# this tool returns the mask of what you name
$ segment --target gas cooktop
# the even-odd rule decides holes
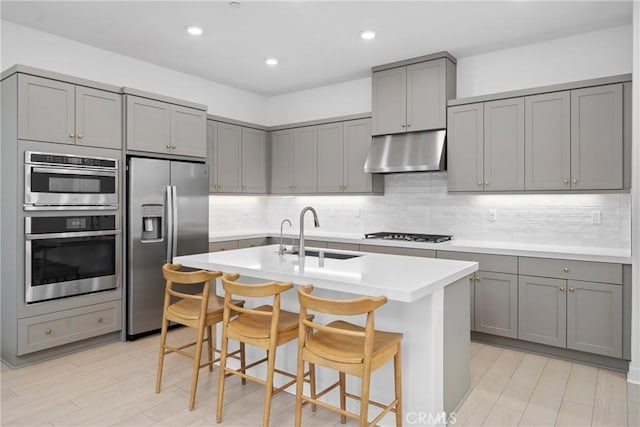
[[[449,235],[439,235],[423,234],[407,233],[385,232],[379,232],[375,233],[371,233],[365,234],[365,239],[373,239],[396,240],[409,241],[416,242],[439,243],[451,240],[453,236]]]

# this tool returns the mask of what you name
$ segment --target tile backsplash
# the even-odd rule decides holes
[[[630,247],[631,225],[631,195],[627,193],[593,194],[463,194],[447,193],[447,172],[431,173],[408,173],[385,175],[385,196],[210,196],[210,233],[262,229],[277,230],[283,218],[289,218],[297,231],[300,211],[304,206],[314,206],[318,212],[322,232],[361,234],[378,231],[389,231],[444,234],[452,234],[456,239],[507,242],[624,248]],[[312,229],[312,215],[307,215],[307,231]]]

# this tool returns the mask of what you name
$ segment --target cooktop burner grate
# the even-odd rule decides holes
[[[396,240],[408,241],[417,242],[438,243],[447,241],[451,240],[453,236],[449,235],[439,235],[425,234],[407,233],[385,232],[377,232],[375,233],[371,233],[365,234],[365,239],[373,239]]]

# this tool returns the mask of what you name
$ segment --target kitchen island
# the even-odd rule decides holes
[[[273,245],[228,251],[175,257],[174,262],[190,267],[241,274],[240,281],[250,282],[271,281],[290,281],[297,285],[314,284],[316,295],[329,298],[351,298],[362,295],[387,297],[389,302],[376,311],[376,329],[403,332],[403,411],[407,424],[444,424],[449,413],[455,409],[469,390],[469,275],[478,269],[478,263],[471,262],[332,250],[325,250],[324,257],[307,255],[302,261],[297,255],[278,255],[278,245]],[[373,374],[371,399],[382,402],[391,401],[393,392],[393,364],[388,364]],[[297,347],[293,344],[279,349],[277,364],[280,369],[295,371]],[[283,297],[282,308],[298,311],[297,293],[288,291]],[[319,370],[317,382],[323,387],[335,380],[335,372]],[[359,380],[349,378],[348,386],[349,391],[359,393]],[[396,422],[389,415],[382,420],[381,425],[392,425]],[[332,253],[342,257],[356,255],[345,259],[334,259]],[[331,395],[328,401],[336,402]],[[349,319],[356,323],[361,319]]]

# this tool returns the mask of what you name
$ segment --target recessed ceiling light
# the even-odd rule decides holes
[[[241,3],[237,1],[232,1],[228,3],[231,8],[239,8],[241,7]]]
[[[376,35],[375,31],[371,30],[365,30],[360,32],[360,36],[362,39],[369,40],[375,38]]]
[[[275,58],[267,58],[265,61],[266,64],[272,66],[274,66],[278,64],[278,60]]]
[[[190,34],[195,36],[204,34],[203,33],[203,29],[197,26],[190,25],[185,27],[186,31]]]

